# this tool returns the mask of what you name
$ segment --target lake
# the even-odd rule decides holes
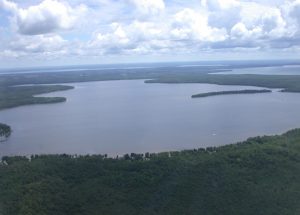
[[[214,72],[209,74],[250,74],[269,75],[300,75],[300,65],[284,65],[282,66],[278,66],[262,67],[246,68],[232,69],[232,71],[220,72]]]
[[[300,94],[294,93],[281,93],[276,90],[272,93],[244,95],[226,95],[203,98],[191,99],[191,95],[205,92],[226,90],[261,89],[257,87],[225,86],[206,84],[145,84],[143,80],[127,80],[123,81],[116,81],[73,83],[68,85],[76,86],[74,90],[51,93],[46,96],[63,96],[67,98],[67,102],[63,103],[25,106],[0,111],[0,121],[12,126],[13,132],[8,141],[0,144],[0,155],[23,155],[57,153],[80,154],[93,154],[97,153],[113,155],[135,152],[153,152],[188,149],[227,144],[244,140],[248,137],[267,134],[278,134],[293,128],[300,127]]]

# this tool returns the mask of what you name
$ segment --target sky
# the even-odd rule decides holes
[[[300,0],[166,0],[25,0],[0,0],[0,68],[13,67],[48,66],[63,65],[120,63],[139,62],[184,61],[275,59],[298,59],[300,55]]]

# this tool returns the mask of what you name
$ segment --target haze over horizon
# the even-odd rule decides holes
[[[234,60],[257,59],[299,59],[300,21],[300,0],[289,1],[285,0],[270,1],[266,0],[194,0],[190,1],[170,0],[72,0],[30,0],[26,1],[16,0],[0,0],[0,68],[12,67],[49,66],[80,64],[93,64],[178,61]]]

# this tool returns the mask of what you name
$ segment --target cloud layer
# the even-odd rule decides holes
[[[33,57],[39,59],[49,59],[58,56],[81,58],[86,57],[160,55],[170,56],[174,53],[179,53],[183,55],[199,55],[203,53],[238,52],[244,53],[251,51],[271,53],[275,51],[279,52],[298,53],[300,36],[300,0],[278,0],[272,1],[264,0],[242,1],[234,0],[197,0],[186,2],[175,0],[93,0],[86,1],[80,0],[67,1],[55,0],[46,0],[42,1],[34,0],[25,1],[0,0],[0,27],[0,59]]]

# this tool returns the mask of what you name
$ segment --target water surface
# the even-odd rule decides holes
[[[246,68],[233,69],[232,71],[221,72],[217,72],[211,73],[210,74],[249,74],[270,75],[300,75],[300,65],[285,65],[283,66],[262,67]]]
[[[178,150],[221,145],[243,140],[251,136],[282,133],[292,128],[300,127],[300,94],[294,93],[281,93],[276,91],[272,93],[244,95],[225,95],[194,99],[189,98],[192,94],[223,90],[260,89],[256,87],[228,86],[223,86],[207,84],[146,84],[140,80],[111,81],[68,84],[75,86],[74,90],[52,93],[46,95],[67,97],[67,102],[55,104],[35,105],[24,106],[0,111],[0,121],[11,125],[13,129],[12,135],[7,142],[0,144],[0,155],[64,153],[77,154],[107,153],[113,155],[134,152],[154,152],[172,150]]]

